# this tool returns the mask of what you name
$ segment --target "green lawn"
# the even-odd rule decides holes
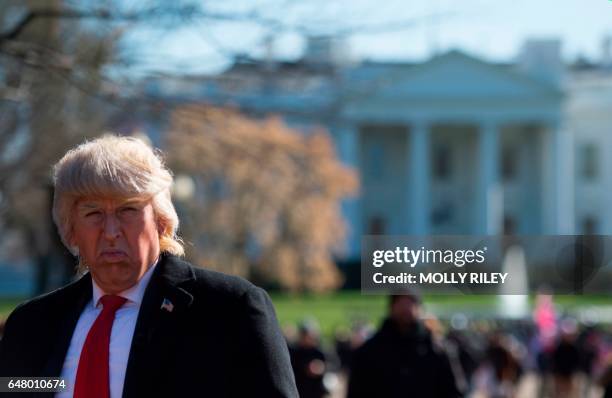
[[[1,299],[0,300],[0,319],[5,319],[16,306],[20,303],[24,301],[24,299],[22,298],[3,298]]]
[[[281,325],[296,324],[300,321],[310,317],[318,321],[325,336],[330,337],[335,329],[341,326],[345,327],[351,325],[355,320],[367,321],[377,324],[385,316],[387,301],[385,297],[373,295],[361,295],[359,291],[345,291],[332,294],[318,296],[312,295],[295,296],[273,292],[271,296]],[[491,318],[499,314],[501,304],[496,296],[428,296],[424,298],[426,312],[430,312],[438,316],[447,317],[457,312],[462,312],[466,314],[483,318]],[[612,315],[612,296],[555,296],[555,303],[562,309],[579,314],[585,309],[592,308],[606,311]],[[16,298],[12,299],[0,299],[0,318],[6,318],[10,312],[23,299]],[[533,297],[528,302],[533,306]]]
[[[348,326],[355,320],[365,320],[378,324],[386,313],[387,299],[381,296],[367,295],[362,295],[357,291],[341,292],[332,295],[318,296],[302,296],[294,297],[282,294],[271,294],[281,325],[295,324],[304,319],[310,317],[315,318],[321,326],[323,334],[330,337],[337,326]],[[424,297],[424,310],[441,318],[449,317],[455,313],[461,312],[471,316],[486,319],[498,317],[504,304],[495,296],[476,295],[466,296],[450,296],[439,295]],[[610,296],[555,296],[555,303],[560,311],[566,311],[578,316],[586,309],[596,309],[612,313],[612,295]],[[529,307],[533,308],[534,298],[529,297]],[[612,321],[604,319],[608,323]]]
[[[325,335],[330,336],[337,327],[350,325],[355,320],[368,321],[377,323],[384,314],[386,307],[386,299],[381,296],[364,296],[354,292],[342,292],[331,295],[315,296],[300,296],[296,297],[280,294],[271,295],[281,325],[295,324],[306,318],[313,318],[318,321]]]
[[[338,326],[349,326],[354,320],[367,321],[378,324],[385,315],[387,306],[387,297],[375,295],[362,295],[357,291],[346,291],[329,295],[317,296],[311,295],[294,297],[282,294],[271,294],[281,325],[295,324],[306,318],[315,318],[321,326],[323,333],[329,337]],[[424,299],[425,311],[442,316],[459,311],[472,313],[489,314],[495,313],[498,305],[495,296],[431,296]]]

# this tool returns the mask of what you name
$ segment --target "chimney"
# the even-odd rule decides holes
[[[560,86],[564,77],[565,69],[561,56],[561,43],[559,39],[529,39],[524,44],[518,57],[518,69],[524,73],[536,79],[550,84],[556,86]]]
[[[303,58],[304,61],[311,64],[320,65],[342,65],[349,62],[349,54],[347,45],[342,39],[330,36],[311,36],[307,38],[306,49]]]

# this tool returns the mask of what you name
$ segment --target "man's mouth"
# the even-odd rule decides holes
[[[104,250],[100,255],[102,259],[108,262],[116,262],[124,260],[127,256],[127,255],[124,251],[118,250]]]

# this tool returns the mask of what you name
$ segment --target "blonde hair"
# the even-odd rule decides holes
[[[74,206],[79,199],[86,197],[115,198],[137,198],[145,200],[151,200],[157,223],[160,228],[160,250],[169,254],[184,255],[184,249],[177,232],[179,221],[176,211],[172,203],[170,190],[173,180],[171,172],[164,165],[159,151],[155,151],[142,141],[135,138],[106,135],[92,141],[86,142],[67,152],[54,167],[54,179],[53,218],[63,243],[73,254],[77,255],[77,248],[71,247],[72,221]]]

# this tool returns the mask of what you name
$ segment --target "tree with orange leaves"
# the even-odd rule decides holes
[[[357,190],[357,178],[355,173],[342,165],[337,159],[331,137],[323,129],[306,135],[287,127],[278,117],[259,120],[249,118],[236,111],[200,105],[189,105],[176,109],[173,114],[166,148],[172,170],[192,177],[196,193],[187,200],[179,200],[182,226],[181,232],[187,242],[192,242],[189,255],[195,262],[236,274],[262,280],[270,284],[275,284],[286,290],[323,292],[337,288],[343,281],[333,261],[333,255],[342,248],[345,236],[346,226],[341,216],[340,201]]]

